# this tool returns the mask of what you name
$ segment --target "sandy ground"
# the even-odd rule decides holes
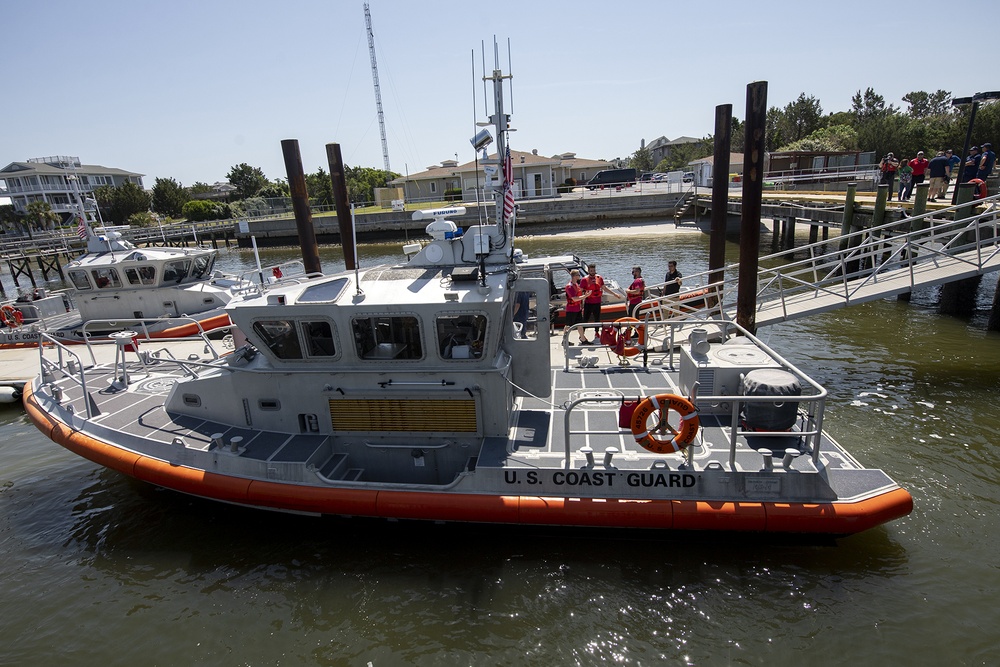
[[[574,223],[563,228],[542,233],[533,233],[529,231],[530,227],[523,227],[518,230],[518,238],[545,238],[559,236],[571,231],[575,237],[610,237],[674,234],[703,234],[702,230],[690,224],[679,227],[675,226],[673,222],[657,221],[651,221],[646,223],[640,222],[628,224],[609,224],[605,226],[590,228],[586,227],[586,223]]]

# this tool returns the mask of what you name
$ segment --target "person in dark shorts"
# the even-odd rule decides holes
[[[606,289],[604,279],[597,273],[595,264],[588,264],[587,269],[588,275],[582,279],[581,286],[584,292],[589,292],[589,295],[585,298],[583,308],[583,322],[596,322],[594,339],[599,338],[601,317],[601,307],[603,294]],[[591,342],[585,338],[586,329],[582,329],[580,343],[587,344]]]

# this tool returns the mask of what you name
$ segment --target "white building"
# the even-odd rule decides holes
[[[68,220],[74,212],[75,201],[73,178],[81,196],[85,198],[100,186],[120,186],[128,181],[142,187],[142,174],[96,165],[82,165],[78,157],[60,156],[29,159],[24,162],[12,162],[0,171],[0,181],[4,182],[5,187],[0,188],[0,197],[7,196],[18,211],[26,211],[28,204],[37,201],[47,201],[54,212]]]
[[[579,184],[585,183],[599,171],[614,166],[608,161],[577,158],[574,153],[565,153],[551,157],[539,156],[537,151],[525,152],[511,150],[511,157],[515,194],[518,199],[533,197],[552,197],[558,192],[558,188],[571,178]],[[446,160],[421,172],[394,179],[388,185],[403,188],[406,202],[442,200],[446,192],[455,193],[455,199],[466,201],[475,201],[477,188],[481,192],[485,185],[484,164],[472,161],[461,164],[454,160]],[[493,169],[494,178],[503,178],[498,169]],[[497,155],[488,156],[496,168]]]

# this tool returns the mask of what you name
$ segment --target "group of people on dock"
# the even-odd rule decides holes
[[[581,323],[595,322],[594,338],[596,342],[600,333],[602,297],[605,292],[610,292],[602,276],[597,273],[595,263],[587,264],[587,276],[583,277],[578,269],[570,270],[570,282],[565,286],[566,304],[565,310],[566,314],[565,326],[568,328]],[[634,317],[637,308],[647,294],[647,288],[640,266],[633,266],[632,271],[633,279],[626,291],[629,317]],[[668,268],[661,291],[662,296],[677,294],[680,290],[682,275],[677,268],[677,262],[672,260],[668,262]],[[586,336],[587,328],[582,328],[579,333],[579,345],[589,345],[593,343]]]
[[[996,156],[990,143],[984,143],[981,148],[973,145],[964,161],[955,154],[952,149],[938,151],[933,159],[927,160],[923,151],[918,151],[916,157],[910,160],[903,158],[897,159],[891,151],[881,161],[879,166],[881,174],[880,183],[889,186],[889,200],[893,198],[893,187],[896,176],[899,175],[897,201],[909,201],[914,187],[929,177],[928,201],[936,201],[946,195],[950,181],[956,173],[961,176],[959,183],[972,183],[975,187],[973,194],[974,200],[987,196],[986,178],[991,174],[995,164]]]

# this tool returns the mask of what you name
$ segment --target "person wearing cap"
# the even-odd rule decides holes
[[[968,155],[965,160],[960,182],[967,182],[976,177],[980,156],[979,154],[979,146],[972,146]]]
[[[990,143],[984,143],[982,146],[981,156],[977,168],[976,178],[986,181],[987,177],[991,174],[995,163],[996,156]]]
[[[954,154],[953,149],[947,149],[945,154],[949,161],[949,167],[947,176],[949,181],[956,174],[956,170],[961,166],[962,161],[960,157]]]
[[[910,185],[907,189],[906,196],[908,201],[914,187],[925,181],[925,175],[929,165],[929,161],[925,157],[923,151],[918,151],[916,157],[912,160],[910,160],[909,165],[912,169],[912,180]]]
[[[928,167],[929,183],[928,201],[936,201],[939,197],[944,196],[947,188],[947,177],[949,166],[948,158],[943,151],[937,151],[936,156],[929,161]]]
[[[891,201],[893,189],[893,183],[896,171],[899,163],[894,157],[893,153],[889,152],[881,161],[879,167],[881,172],[880,185],[884,184],[889,186],[889,198]]]

